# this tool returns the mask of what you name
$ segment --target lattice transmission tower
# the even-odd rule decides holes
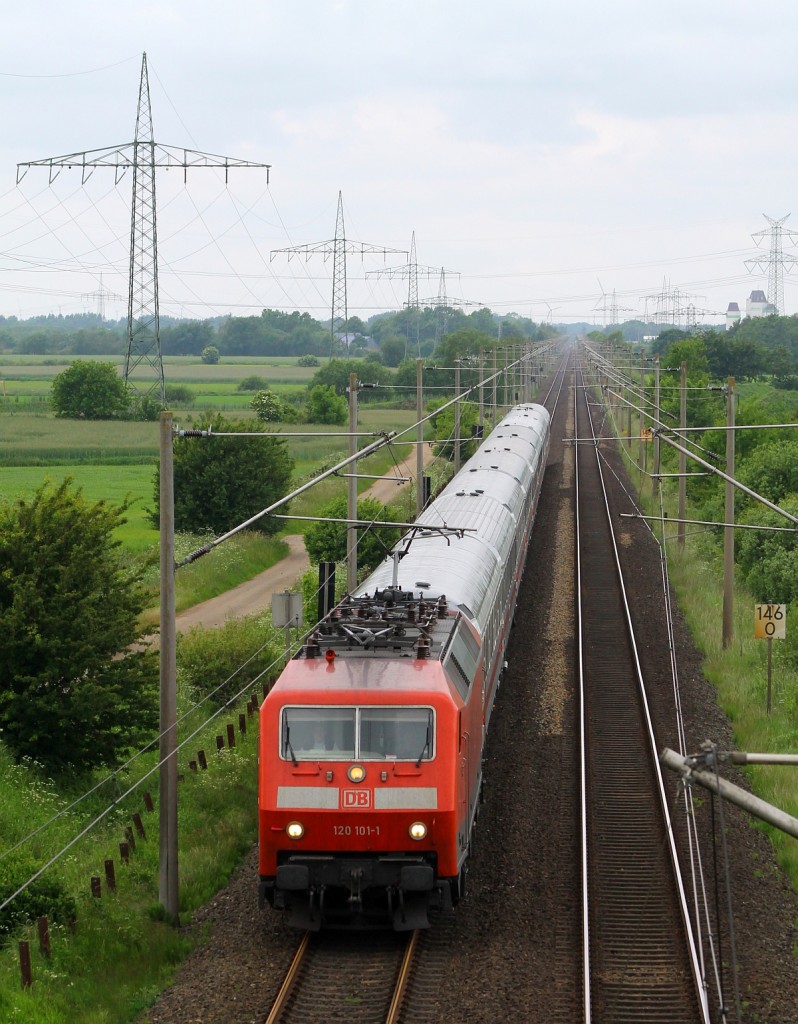
[[[333,271],[331,317],[330,360],[335,353],[337,345],[345,331],[348,318],[347,289],[347,255],[352,253],[362,256],[378,253],[384,255],[398,253],[406,254],[406,250],[396,249],[370,243],[346,240],[342,194],[339,190],[336,221],[335,237],[331,240],[288,247],[270,251],[270,260],[279,254],[287,254],[289,261],[295,255],[304,255],[306,260],[315,255],[322,255],[326,261],[332,254],[333,260]]]
[[[133,172],[130,244],[127,341],[124,376],[127,385],[145,396],[156,395],[161,404],[165,405],[165,386],[160,341],[156,198],[156,168],[182,168],[186,182],[188,168],[224,168],[226,184],[230,168],[265,168],[268,176],[270,165],[157,143],[154,138],[146,53],[142,61],[134,140],[122,145],[45,158],[18,164],[17,184],[29,168],[39,166],[49,167],[51,184],[61,169],[80,167],[83,184],[97,167],[114,167],[116,184],[130,168]],[[137,387],[131,376],[140,364],[149,370],[147,387]]]
[[[99,286],[94,292],[88,293],[84,293],[82,296],[83,301],[96,301],[97,307],[97,314],[100,321],[104,322],[106,314],[106,301],[111,300],[121,301],[123,296],[105,289],[103,283],[103,276],[100,272],[99,279]]]
[[[456,307],[481,306],[482,304],[471,300],[457,299],[450,298],[447,294],[446,283],[446,277],[447,271],[441,266],[440,273],[438,294],[428,299],[422,300],[424,304],[434,306],[437,314],[435,343],[437,347],[443,335],[448,334],[448,321],[450,310]],[[459,272],[449,271],[450,276],[453,272],[459,278]]]
[[[645,310],[643,316],[644,322],[652,322],[659,325],[670,325],[676,327],[691,327],[695,325],[697,318],[697,312],[693,299],[699,297],[681,291],[677,288],[671,288],[669,283],[664,280],[661,292],[640,297],[645,300]]]
[[[415,232],[412,232],[409,262],[401,266],[376,270],[367,272],[367,276],[374,275],[378,277],[397,278],[408,278],[408,297],[405,307],[407,311],[405,359],[407,357],[412,343],[415,347],[416,355],[420,357],[420,308],[418,294],[418,280],[419,276],[428,278],[438,272],[438,268],[417,264]]]
[[[798,260],[795,256],[784,254],[782,249],[784,237],[795,245],[794,237],[798,236],[798,232],[782,227],[790,213],[778,220],[762,214],[770,225],[770,229],[763,229],[751,235],[757,245],[766,238],[771,239],[768,254],[746,260],[745,264],[751,274],[758,268],[763,273],[767,267],[768,281],[768,301],[775,308],[776,316],[783,312],[783,274],[785,267],[789,273]]]
[[[622,313],[630,313],[636,311],[628,307],[624,307],[619,305],[615,288],[610,296],[604,291],[599,280],[599,284],[602,289],[600,298],[594,307],[594,311],[601,310],[603,326],[619,325],[620,321],[619,316]]]

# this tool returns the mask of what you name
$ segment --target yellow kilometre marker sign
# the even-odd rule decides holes
[[[786,635],[786,614],[787,606],[783,604],[756,604],[755,609],[754,638],[759,639],[784,639]]]

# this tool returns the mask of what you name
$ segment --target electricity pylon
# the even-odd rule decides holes
[[[619,306],[617,298],[616,292],[613,288],[611,298],[605,293],[599,279],[599,285],[601,289],[601,297],[594,307],[594,311],[598,311],[600,307],[603,314],[603,326],[619,325],[619,314],[625,312],[635,312],[631,308]]]
[[[17,184],[27,172],[19,169],[40,166],[48,167],[50,184],[63,168],[81,167],[83,184],[98,167],[114,167],[116,184],[128,169],[133,169],[128,308],[127,348],[124,371],[125,384],[147,396],[156,394],[161,404],[165,406],[165,386],[160,343],[156,206],[156,168],[182,168],[186,182],[188,169],[203,167],[224,168],[226,184],[230,168],[266,168],[268,177],[270,165],[155,143],[154,139],[146,55],[145,51],[142,62],[134,141],[125,144],[25,162],[17,165]],[[136,388],[131,378],[133,371],[142,363],[149,367],[155,380],[145,389]]]
[[[440,270],[439,289],[437,295],[423,301],[425,305],[433,305],[437,311],[435,343],[437,347],[443,335],[448,332],[448,314],[450,309],[456,307],[479,306],[480,303],[468,300],[451,299],[447,296],[446,285],[446,270],[442,266]],[[455,274],[459,278],[459,271]]]
[[[751,235],[758,246],[765,237],[770,237],[769,254],[745,260],[745,264],[751,274],[756,268],[763,272],[767,266],[768,278],[768,300],[775,309],[776,315],[781,315],[783,308],[783,273],[785,266],[788,273],[798,261],[795,256],[782,254],[782,241],[785,236],[794,244],[792,240],[798,235],[798,231],[782,228],[790,213],[778,220],[762,214],[770,225],[770,230],[764,229]]]
[[[415,344],[416,356],[420,358],[420,309],[418,295],[418,279],[419,275],[429,278],[434,274],[438,272],[438,268],[418,265],[416,257],[416,247],[415,232],[412,232],[409,262],[401,266],[366,272],[367,276],[374,275],[378,277],[397,278],[408,278],[408,297],[405,307],[408,313],[406,333],[406,339],[405,358],[407,358],[410,345],[411,335]]]
[[[89,293],[84,293],[81,298],[85,301],[97,300],[97,314],[101,322],[105,320],[106,300],[111,299],[119,301],[123,298],[123,296],[105,289],[103,285],[103,276],[100,272],[99,281],[99,286],[96,291]]]
[[[692,298],[701,297],[682,292],[677,288],[671,290],[669,283],[664,279],[662,292],[641,297],[645,300],[645,310],[643,317],[645,321],[663,325],[669,324],[675,327],[683,323],[687,328],[694,323],[696,316],[695,306],[692,302]],[[649,314],[649,302],[653,302],[655,310],[653,314]]]
[[[339,189],[335,233],[334,239],[315,243],[310,243],[273,250],[270,254],[270,260],[279,254],[287,254],[289,262],[293,255],[303,254],[307,260],[313,255],[322,254],[326,260],[331,254],[333,258],[333,280],[331,317],[330,359],[335,351],[337,338],[343,333],[348,319],[347,296],[347,279],[346,258],[347,254],[356,253],[362,257],[367,254],[380,253],[384,256],[389,253],[400,253],[407,254],[405,250],[395,249],[370,243],[347,240],[345,234],[342,194]]]

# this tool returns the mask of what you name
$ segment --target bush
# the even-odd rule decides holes
[[[158,420],[162,405],[150,395],[140,395],[134,397],[131,402],[128,413],[128,418],[136,421],[145,422],[152,422]]]
[[[281,420],[282,404],[276,394],[270,390],[266,389],[258,391],[251,401],[250,406],[262,422],[275,422]]]
[[[241,437],[219,436],[220,432],[253,434],[253,421],[228,420],[218,413],[209,417],[202,417],[195,426],[201,429],[211,428],[215,435],[205,439],[182,437],[174,441],[175,530],[193,533],[208,531],[221,534],[273,504],[288,493],[294,464],[284,441],[274,434]],[[280,520],[265,515],[252,528],[264,534],[277,533],[282,527]],[[155,506],[149,517],[157,527],[159,520],[160,472],[156,470],[154,476]]]
[[[178,675],[181,687],[190,687],[192,700],[201,698],[222,686],[211,700],[220,707],[245,687],[248,681],[259,688],[262,681],[254,678],[267,669],[279,656],[282,647],[280,637],[273,630],[264,617],[254,616],[228,622],[223,626],[215,629],[195,628],[177,638]],[[237,671],[241,665],[246,665],[241,671]],[[274,676],[280,669],[275,666]]]
[[[114,365],[110,363],[78,360],[53,379],[50,395],[50,403],[57,416],[80,419],[99,420],[123,417],[128,409],[130,398],[125,383],[118,374]]]
[[[14,504],[0,501],[0,636],[3,640],[0,661],[0,723],[4,743],[17,759],[30,756],[51,771],[116,764],[128,750],[149,739],[158,719],[157,693],[158,659],[143,650],[118,656],[142,638],[138,618],[149,600],[141,578],[144,566],[131,565],[121,558],[115,532],[124,520],[125,505],[116,508],[101,502],[90,504],[67,477],[57,488],[47,481],[28,499],[18,498]]]
[[[297,361],[297,365],[305,367],[316,367],[320,365],[319,359],[312,355],[302,355]]]
[[[268,388],[268,381],[257,375],[250,375],[238,383],[236,391],[257,391]]]
[[[348,404],[345,398],[336,394],[334,387],[330,385],[317,385],[310,389],[307,413],[309,422],[322,424],[337,425],[344,425],[348,419]]]
[[[217,364],[220,360],[220,351],[216,346],[210,345],[204,348],[201,353],[201,359],[204,364]]]
[[[176,403],[185,405],[189,405],[193,403],[195,396],[191,388],[186,385],[172,385],[166,384],[165,393],[167,403]]]
[[[347,552],[347,527],[344,523],[328,521],[312,522],[305,534],[305,542],[309,557],[313,562],[328,561],[341,562],[345,560]],[[374,569],[381,563],[387,552],[399,538],[399,530],[383,527],[359,531],[357,558],[359,568]],[[357,515],[360,520],[372,520],[393,521],[395,517],[390,508],[386,508],[375,498],[360,498],[357,503]],[[324,506],[319,515],[335,519],[347,519],[348,499],[344,497],[335,500]]]

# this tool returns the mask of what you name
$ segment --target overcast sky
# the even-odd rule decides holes
[[[447,298],[556,321],[603,322],[614,293],[621,320],[656,310],[658,292],[675,291],[717,323],[731,300],[743,305],[752,288],[767,288],[767,271],[747,272],[745,259],[770,253],[767,237],[758,251],[751,234],[769,228],[763,213],[798,231],[798,79],[795,69],[798,17],[796,0],[756,5],[747,0],[560,0],[497,0],[479,5],[468,0],[184,0],[180,2],[97,0],[27,0],[4,11],[0,50],[0,314],[22,316],[99,310],[101,286],[107,315],[126,313],[131,174],[115,185],[113,171],[99,168],[83,187],[79,170],[64,170],[50,186],[46,169],[34,168],[16,185],[17,163],[132,141],[143,52],[147,52],[155,141],[270,164],[270,185],[262,169],[231,170],[227,187],[217,171],[161,172],[157,178],[161,313],[179,316],[249,315],[270,307],[330,317],[332,258],[271,255],[273,250],[334,239],[338,192],[343,194],[347,239],[407,251],[415,231],[422,300],[441,295],[441,267]],[[365,273],[408,263],[398,252],[348,260],[349,313],[365,317],[407,301],[407,278]],[[784,313],[798,312],[797,271],[784,276]],[[787,235],[784,255],[798,254]]]

